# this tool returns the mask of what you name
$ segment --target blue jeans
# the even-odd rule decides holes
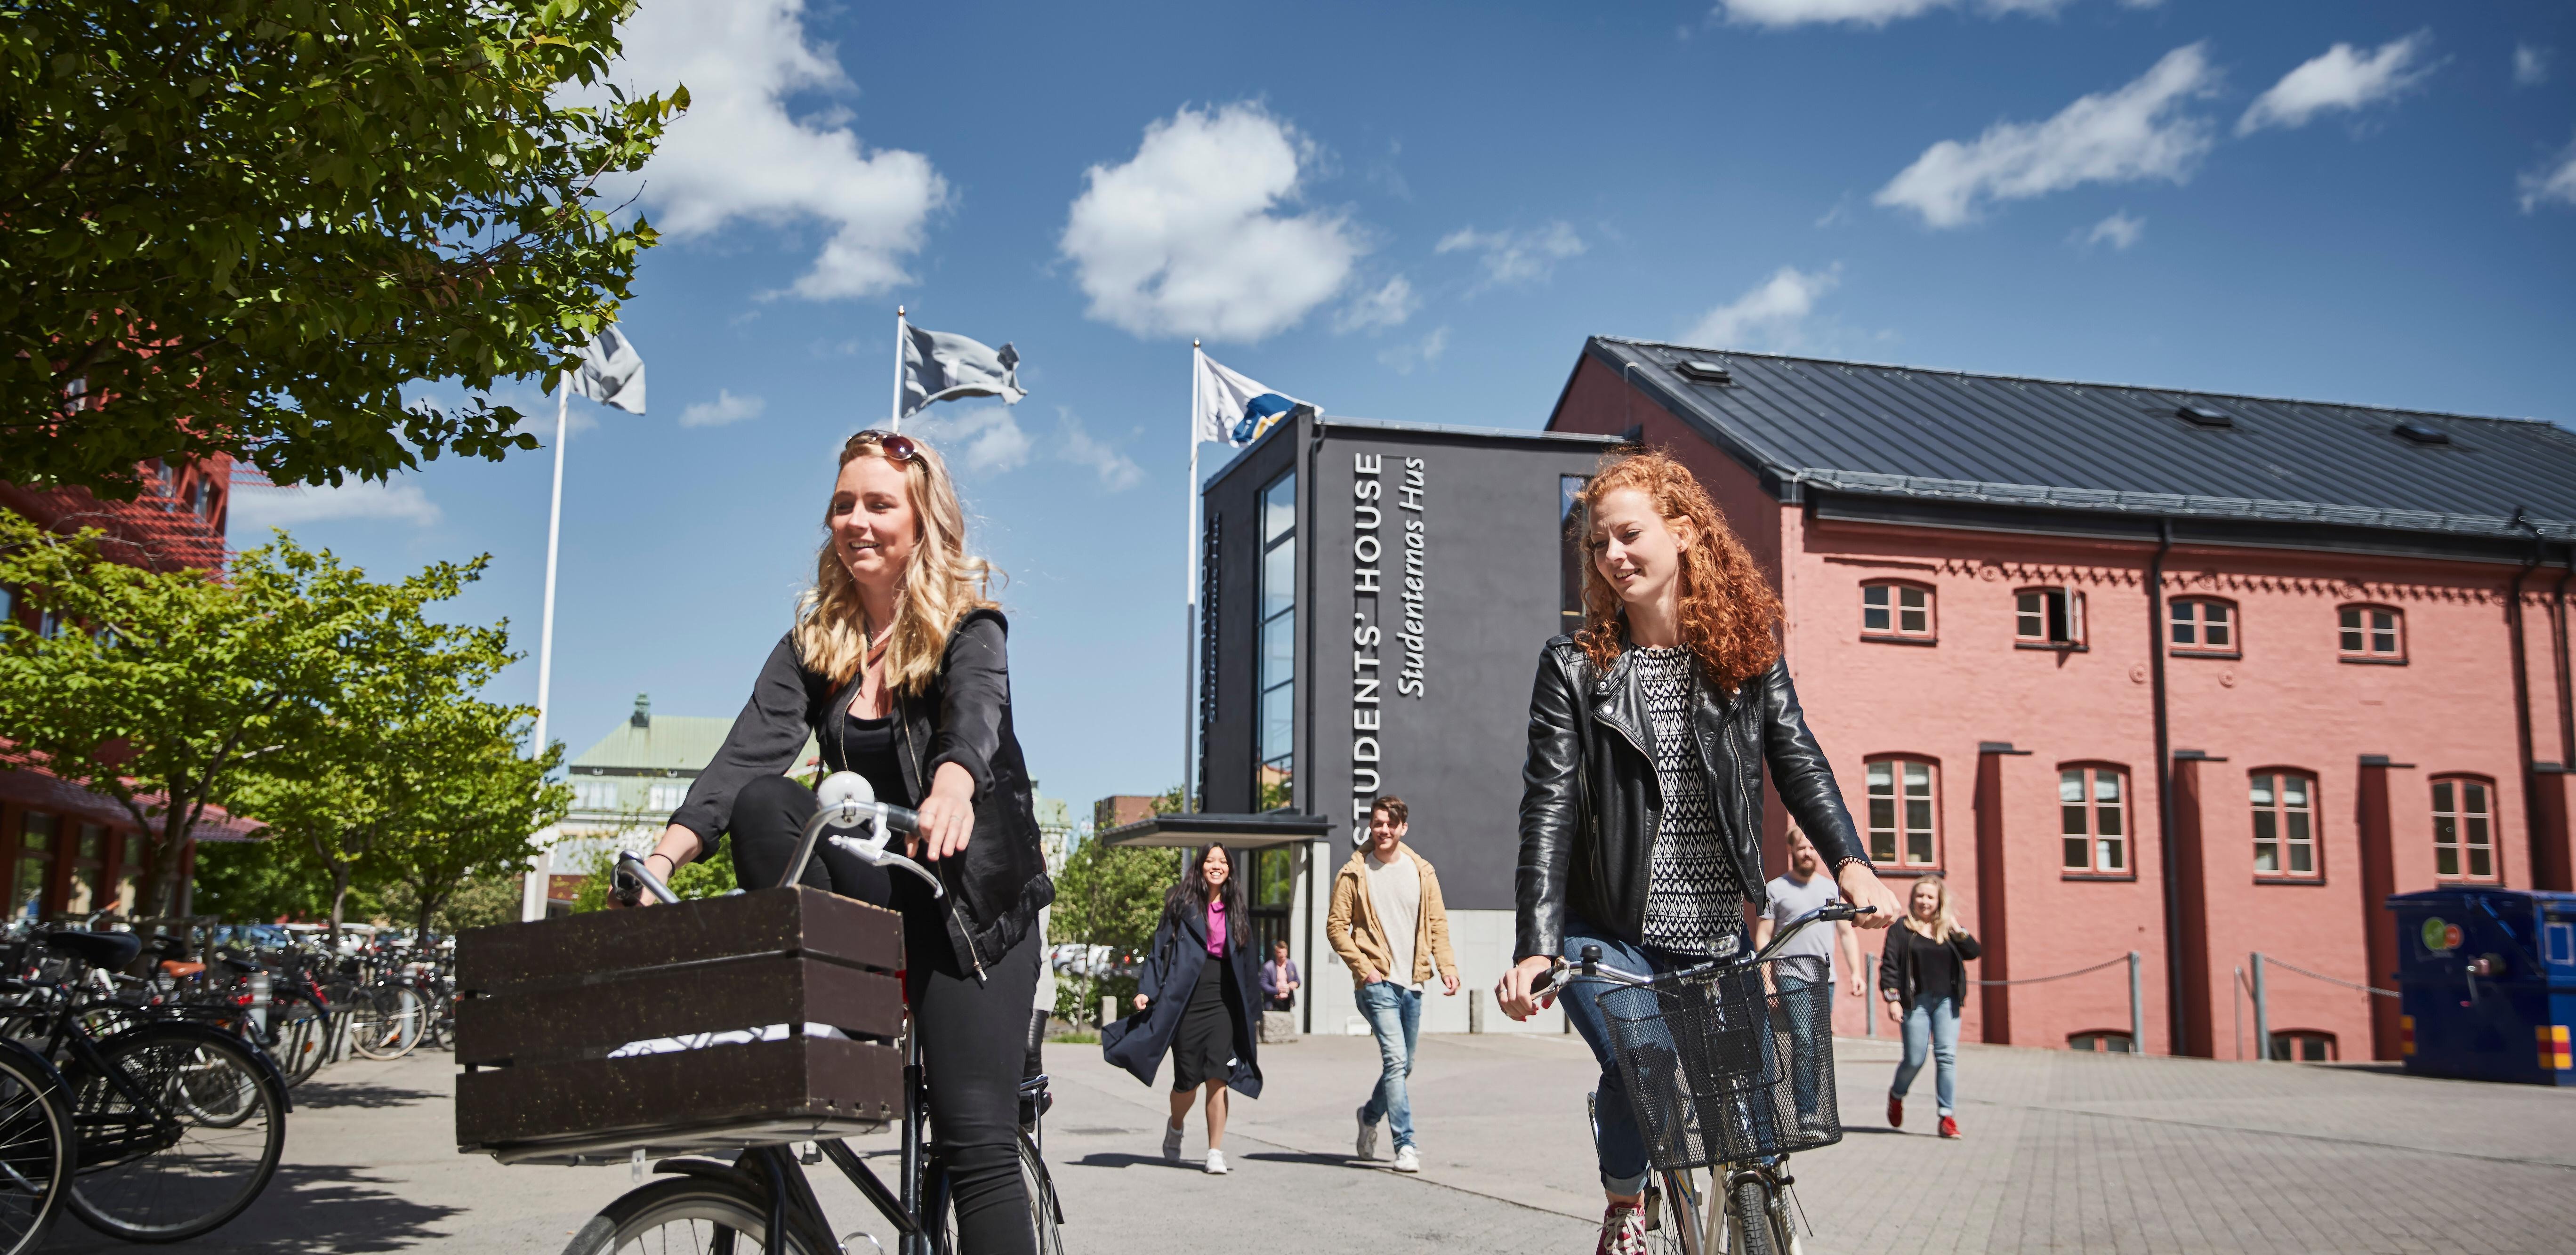
[[[1818,1018],[1804,1013],[1810,1008],[1800,999],[1795,1012],[1789,1016],[1790,1060],[1792,1087],[1796,1112],[1801,1124],[1812,1122],[1818,1111],[1818,1080],[1820,1069],[1831,1066],[1831,1042]],[[1822,996],[1831,1001],[1830,974],[1824,981],[1810,981],[1781,970],[1775,974],[1776,988],[1784,995],[1812,989],[1821,984],[1827,987]]]
[[[1408,1079],[1413,1069],[1419,1033],[1422,996],[1419,991],[1392,981],[1378,981],[1360,987],[1355,994],[1358,1009],[1368,1019],[1381,1055],[1382,1073],[1361,1115],[1371,1125],[1384,1118],[1389,1122],[1394,1146],[1399,1149],[1415,1144],[1408,1093]]]
[[[1587,980],[1573,973],[1559,1000],[1578,1032],[1590,1047],[1601,1070],[1594,1097],[1596,1155],[1602,1186],[1610,1193],[1625,1195],[1638,1193],[1650,1173],[1649,1151],[1616,1063],[1606,1016],[1597,1003],[1602,994],[1619,987],[1602,979]],[[1600,963],[1632,972],[1654,974],[1700,965],[1707,959],[1618,940],[1585,921],[1568,918],[1563,952],[1569,963],[1579,963],[1586,944],[1601,946]]]
[[[1904,1057],[1896,1072],[1890,1096],[1902,1098],[1921,1069],[1928,1052],[1936,1062],[1936,1094],[1940,1115],[1950,1115],[1954,1112],[1956,1051],[1959,1029],[1959,1013],[1955,1002],[1947,996],[1927,1001],[1918,1001],[1903,1022]]]

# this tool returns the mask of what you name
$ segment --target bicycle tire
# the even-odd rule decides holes
[[[1779,1246],[1773,1224],[1769,1186],[1758,1177],[1749,1177],[1734,1184],[1730,1189],[1729,1224],[1734,1240],[1730,1255],[1787,1255]]]
[[[385,985],[357,992],[351,1014],[350,1045],[355,1052],[373,1061],[391,1061],[407,1055],[420,1044],[425,1008],[417,992],[401,986]]]
[[[610,1203],[578,1230],[563,1255],[650,1255],[730,1249],[738,1255],[756,1255],[767,1236],[767,1197],[749,1184],[707,1177],[687,1176],[656,1181],[631,1191]],[[797,1255],[826,1255],[790,1225],[786,1246]]]
[[[299,990],[284,990],[276,996],[269,1011],[274,1047],[272,1055],[291,1090],[320,1070],[329,1056],[329,1038],[333,1027],[331,1013],[308,993]]]
[[[65,1202],[76,1158],[72,1118],[60,1076],[39,1054],[12,1044],[0,1045],[0,1255],[23,1255],[42,1247]]]
[[[252,1048],[231,1035],[202,1026],[169,1022],[145,1024],[98,1045],[102,1062],[123,1072],[159,1110],[140,1106],[111,1078],[82,1060],[66,1073],[80,1164],[66,1199],[72,1214],[97,1231],[128,1241],[160,1244],[194,1238],[230,1222],[259,1197],[273,1178],[282,1153],[287,1098],[278,1076]],[[220,1125],[195,1119],[181,1093],[192,1083],[226,1083],[229,1074],[253,1077],[255,1107],[237,1119]]]
[[[1664,1170],[1656,1173],[1660,1190],[1649,1196],[1647,1246],[1658,1255],[1715,1255],[1706,1237],[1707,1210],[1703,1205],[1705,1193],[1689,1171]]]

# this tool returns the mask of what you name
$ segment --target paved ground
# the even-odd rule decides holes
[[[2365,1068],[2221,1063],[1962,1046],[1962,1142],[1928,1137],[1929,1075],[1917,1090],[1913,1133],[1885,1130],[1880,1110],[1892,1046],[1852,1039],[1838,1043],[1848,1135],[1840,1146],[1798,1158],[1799,1195],[1816,1228],[1808,1251],[2564,1251],[2576,1247],[2576,1092],[2421,1080]],[[1350,1114],[1375,1066],[1367,1038],[1317,1038],[1264,1051],[1268,1097],[1238,1104],[1226,1145],[1237,1171],[1222,1179],[1164,1165],[1157,1153],[1161,1095],[1102,1065],[1092,1047],[1051,1047],[1059,1097],[1047,1144],[1069,1211],[1068,1249],[1083,1253],[1371,1251],[1371,1255],[1587,1251],[1599,1205],[1582,1118],[1588,1056],[1572,1038],[1428,1037],[1414,1085],[1426,1171],[1414,1179],[1350,1162]],[[211,1252],[361,1251],[554,1252],[587,1215],[628,1186],[626,1169],[507,1168],[452,1152],[449,1060],[433,1055],[388,1064],[342,1063],[299,1091],[284,1167],[273,1190],[225,1232],[172,1250]],[[130,1252],[66,1219],[49,1251]],[[848,1188],[816,1178],[845,1231],[871,1219]],[[1205,1145],[1195,1119],[1188,1144],[1193,1160]]]

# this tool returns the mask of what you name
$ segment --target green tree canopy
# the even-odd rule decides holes
[[[470,882],[497,880],[524,867],[537,848],[535,834],[559,821],[570,807],[570,786],[546,781],[562,759],[562,745],[549,745],[540,758],[528,759],[519,753],[520,735],[528,710],[499,706],[468,700],[457,730],[419,764],[426,777],[417,806],[392,829],[393,840],[382,850],[382,877],[397,891],[385,895],[408,906],[414,928],[424,936]]]
[[[629,100],[603,82],[628,4],[605,0],[219,0],[88,4],[44,0],[0,6],[0,394],[0,480],[86,485],[112,498],[134,493],[139,460],[231,453],[283,483],[382,477],[446,452],[492,459],[537,445],[513,408],[474,401],[455,411],[405,410],[401,385],[450,378],[479,394],[499,379],[564,367],[625,300],[637,255],[656,235],[640,217],[621,227],[595,187],[603,175],[640,169],[687,92]],[[573,84],[594,88],[604,104],[572,104]]]

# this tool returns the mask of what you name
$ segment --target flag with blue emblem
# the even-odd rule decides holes
[[[1238,448],[1253,442],[1273,424],[1302,410],[1320,414],[1318,407],[1269,388],[1213,360],[1202,351],[1195,351],[1193,421],[1195,441],[1222,442]]]

